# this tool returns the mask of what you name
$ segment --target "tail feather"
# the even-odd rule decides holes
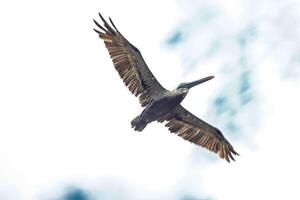
[[[133,130],[140,131],[141,131],[146,127],[147,123],[144,119],[139,116],[135,117],[131,122],[132,129],[133,128],[135,129]]]

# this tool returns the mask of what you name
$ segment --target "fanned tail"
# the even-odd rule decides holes
[[[133,130],[140,131],[141,131],[146,127],[147,123],[142,117],[138,116],[134,118],[131,122],[132,129],[133,128],[135,129]]]

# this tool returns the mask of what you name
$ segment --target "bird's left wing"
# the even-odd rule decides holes
[[[139,50],[130,43],[118,30],[115,26],[111,19],[109,18],[111,25],[109,25],[99,12],[100,19],[103,21],[104,27],[94,20],[95,24],[102,30],[93,29],[98,33],[100,38],[104,40],[105,45],[108,51],[113,62],[115,68],[118,72],[124,83],[135,96],[139,96],[140,104],[144,106],[151,102],[156,95],[165,91],[166,91],[160,84],[156,79],[147,66]]]
[[[179,104],[174,110],[171,116],[165,119],[167,122],[165,126],[168,127],[169,131],[175,133],[182,138],[216,153],[222,158],[227,160],[229,162],[234,159],[232,154],[239,155],[232,146],[226,139],[222,134],[221,131],[198,118],[184,108]],[[163,120],[159,121],[162,122]]]

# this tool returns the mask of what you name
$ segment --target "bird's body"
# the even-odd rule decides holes
[[[135,118],[132,122],[131,124],[134,129],[138,131],[142,131],[145,127],[148,124],[154,121],[158,121],[161,119],[166,119],[174,109],[174,108],[180,104],[185,97],[188,92],[188,89],[177,89],[179,90],[167,91],[166,91],[154,98],[152,102],[147,105],[140,115]]]
[[[131,93],[138,97],[142,107],[145,107],[141,114],[131,121],[131,124],[134,129],[141,132],[146,126],[148,124],[155,121],[160,122],[168,122],[164,125],[169,129],[169,131],[176,134],[182,138],[216,153],[222,158],[226,159],[229,162],[234,159],[232,154],[238,155],[231,145],[222,134],[221,131],[200,119],[188,111],[180,104],[184,99],[190,88],[205,82],[215,77],[212,76],[207,77],[188,83],[181,83],[176,89],[171,91],[164,88],[156,79],[148,67],[139,50],[128,41],[118,30],[110,18],[111,25],[110,26],[100,14],[99,15],[103,22],[104,26],[102,26],[94,20],[95,23],[101,31],[94,29],[98,34],[100,38],[103,40],[113,62],[115,68]]]

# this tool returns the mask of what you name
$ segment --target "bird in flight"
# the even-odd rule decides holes
[[[138,97],[142,107],[145,107],[141,114],[131,121],[132,128],[137,131],[141,131],[150,123],[155,121],[160,122],[164,122],[169,131],[176,134],[184,139],[201,146],[217,154],[222,158],[228,161],[235,160],[233,155],[239,155],[223,135],[220,130],[205,122],[194,115],[187,110],[180,104],[191,88],[215,77],[210,76],[191,82],[179,84],[177,88],[171,91],[164,88],[156,79],[148,67],[142,56],[140,51],[125,38],[118,30],[111,19],[109,17],[110,25],[99,13],[103,26],[94,20],[95,24],[100,29],[93,29],[104,42],[107,49],[112,60],[114,67],[131,93]]]

